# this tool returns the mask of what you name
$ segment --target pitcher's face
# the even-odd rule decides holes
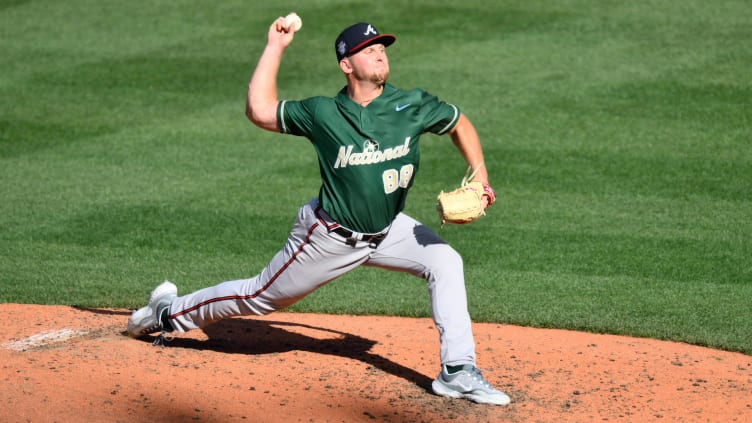
[[[353,76],[356,80],[367,81],[380,85],[387,81],[389,74],[389,67],[388,58],[383,44],[373,44],[342,60],[349,60]]]

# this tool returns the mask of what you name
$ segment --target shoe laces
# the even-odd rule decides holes
[[[482,375],[482,371],[476,367],[473,367],[470,371],[471,374],[473,379],[480,383],[480,384],[489,388],[491,388],[491,386],[485,379]]]

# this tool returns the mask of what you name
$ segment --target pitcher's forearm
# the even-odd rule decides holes
[[[256,67],[248,87],[246,107],[246,115],[254,124],[262,128],[275,131],[277,130],[276,111],[278,101],[277,90],[277,75],[281,61],[282,55],[284,49],[276,45],[267,45]]]

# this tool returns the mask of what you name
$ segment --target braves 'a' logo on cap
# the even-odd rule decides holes
[[[366,30],[363,35],[366,36],[370,35],[368,34],[378,35],[378,32],[369,24]]]

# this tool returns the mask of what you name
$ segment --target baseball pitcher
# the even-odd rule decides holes
[[[457,106],[443,101],[421,89],[402,90],[387,83],[390,69],[386,49],[396,41],[395,35],[381,33],[370,23],[357,23],[343,30],[334,43],[337,64],[347,83],[334,97],[317,96],[300,100],[279,100],[277,93],[277,76],[284,51],[292,41],[301,22],[279,17],[269,27],[266,46],[258,62],[248,87],[246,115],[257,127],[308,140],[318,159],[321,182],[317,195],[300,208],[286,242],[261,272],[253,277],[225,282],[179,297],[176,286],[167,280],[154,290],[147,305],[133,312],[128,324],[129,335],[138,337],[157,332],[186,331],[203,327],[222,319],[244,315],[264,315],[288,307],[330,281],[360,266],[369,266],[412,274],[426,281],[435,324],[439,332],[441,369],[432,385],[435,394],[489,404],[506,405],[511,399],[490,385],[476,366],[475,345],[467,306],[462,257],[432,230],[402,212],[408,192],[420,167],[420,136],[427,132],[439,135],[447,134],[474,173],[471,184],[463,183],[462,191],[469,191],[481,214],[495,199],[488,177],[478,136],[472,124]],[[450,203],[439,201],[443,222]],[[463,215],[456,223],[472,221]]]

